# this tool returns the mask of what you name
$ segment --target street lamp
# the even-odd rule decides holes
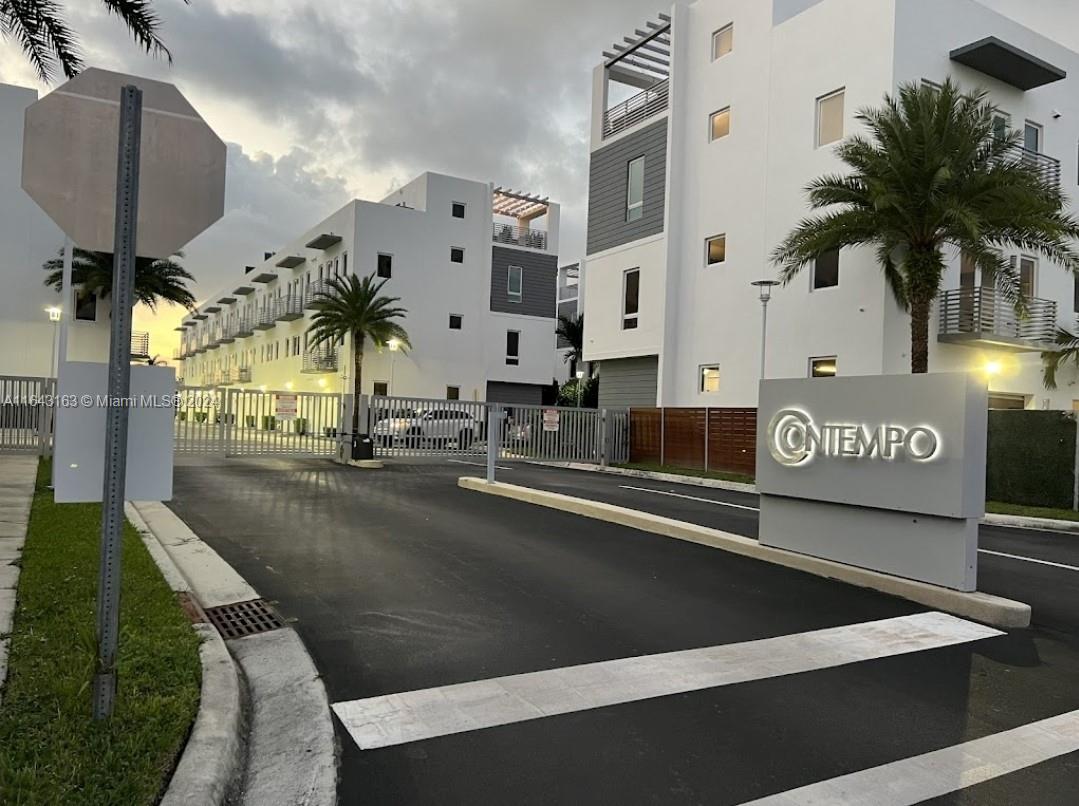
[[[759,296],[762,306],[762,325],[761,340],[760,363],[760,378],[763,380],[766,374],[766,353],[767,331],[767,321],[768,303],[770,302],[773,288],[780,285],[779,281],[768,279],[763,279],[751,283],[752,286],[758,288],[759,292]]]
[[[579,370],[576,372],[577,386],[577,408],[582,408],[582,396],[583,382],[585,375],[584,371]]]
[[[396,355],[401,347],[401,341],[395,338],[391,338],[387,344],[391,352],[391,370],[389,384],[387,390],[392,397],[393,391]]]
[[[51,357],[51,363],[53,378],[57,377],[59,358],[57,352],[57,344],[59,325],[62,319],[62,308],[55,306],[50,306],[45,309],[49,319],[53,324],[53,341]]]

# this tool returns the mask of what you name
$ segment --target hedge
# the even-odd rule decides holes
[[[989,412],[986,500],[1031,506],[1071,509],[1073,505],[1076,446],[1076,421],[1074,413],[1055,411],[1019,411],[1000,410]]]

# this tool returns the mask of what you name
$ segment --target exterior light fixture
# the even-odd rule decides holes
[[[991,360],[986,362],[983,369],[985,374],[989,377],[994,377],[1000,375],[1003,370],[1003,366],[1000,361]]]
[[[61,321],[62,315],[62,308],[55,306],[50,306],[45,309],[50,322],[57,322]]]
[[[772,290],[781,283],[772,279],[761,279],[750,284],[759,290],[759,299],[762,305],[762,321],[760,363],[760,378],[764,380],[766,372],[766,357],[767,323],[768,305],[772,297]]]

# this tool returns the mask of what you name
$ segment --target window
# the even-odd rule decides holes
[[[393,258],[391,254],[379,253],[377,259],[377,276],[381,278],[390,278],[392,275],[392,268]]]
[[[844,124],[845,90],[841,90],[819,98],[817,102],[817,146],[821,147],[841,140],[844,135]]]
[[[627,172],[627,209],[626,218],[627,222],[633,222],[642,218],[644,207],[644,179],[645,157],[641,156],[629,162]]]
[[[1019,277],[1020,289],[1024,296],[1031,298],[1035,296],[1036,289],[1037,267],[1037,260],[1029,256],[1022,256],[1019,260]]]
[[[810,378],[827,378],[836,377],[838,373],[837,364],[837,357],[828,357],[812,358],[809,360]]]
[[[1027,120],[1024,127],[1024,138],[1023,145],[1029,152],[1040,153],[1042,149],[1042,138],[1043,128],[1038,124]]]
[[[510,302],[519,303],[523,301],[523,268],[519,266],[509,266],[507,278],[507,297]]]
[[[348,272],[348,254],[347,252],[342,255],[342,274],[347,276]]]
[[[458,247],[452,247],[450,251],[450,259],[452,263],[462,264],[464,260],[465,249]]]
[[[75,290],[75,299],[74,308],[76,321],[96,321],[97,317],[97,295],[90,291],[80,288]]]
[[[996,139],[1001,140],[1006,139],[1011,127],[1010,118],[1006,113],[1000,112],[996,112],[993,116],[993,134]]]
[[[622,326],[624,330],[638,329],[639,316],[640,269],[633,269],[624,273],[623,314]]]
[[[374,382],[373,387],[373,394],[376,396],[381,396],[383,397],[388,396],[388,382]]]
[[[460,400],[460,387],[456,386],[446,386],[446,400]]]
[[[708,266],[724,263],[726,258],[726,234],[710,237],[706,242],[706,261]]]
[[[720,391],[720,369],[719,365],[708,365],[700,367],[699,380],[699,393],[715,393]]]
[[[730,134],[730,106],[714,113],[710,117],[710,140],[713,141],[724,138]]]
[[[451,211],[452,217],[460,219],[465,218],[466,206],[464,203],[456,202],[452,203]]]
[[[458,314],[449,314],[449,329],[454,330],[462,330],[463,322],[463,316]]]
[[[840,254],[838,249],[820,254],[814,262],[813,281],[812,289],[816,290],[835,287],[839,285],[839,258]]]
[[[518,366],[520,362],[520,332],[511,330],[507,331],[506,342],[506,364],[510,366]]]
[[[732,23],[715,32],[712,39],[712,57],[713,61],[721,58],[729,53],[733,50],[733,33],[734,27]]]

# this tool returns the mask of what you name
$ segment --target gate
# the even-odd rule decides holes
[[[487,453],[487,437],[492,423],[500,423],[500,460],[557,461],[595,463],[628,461],[629,411],[625,409],[600,410],[416,398],[376,396],[371,398],[368,408],[368,427],[377,457],[438,457],[483,458]]]
[[[55,380],[50,378],[10,376],[0,376],[0,453],[48,455],[51,449],[54,417]]]
[[[336,457],[341,417],[341,396],[333,393],[318,393],[186,387],[179,390],[175,418],[175,450],[177,454],[212,454],[228,456],[271,456]]]

